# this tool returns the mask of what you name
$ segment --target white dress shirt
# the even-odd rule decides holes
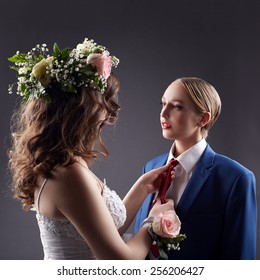
[[[174,206],[176,207],[188,183],[189,179],[190,179],[195,168],[207,145],[206,141],[203,137],[203,139],[174,159],[176,159],[179,163],[175,168],[175,177],[170,186],[166,194],[166,198],[170,198],[174,200]],[[174,145],[169,154],[168,158],[167,163],[173,158]]]

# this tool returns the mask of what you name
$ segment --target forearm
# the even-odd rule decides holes
[[[123,227],[120,228],[120,233],[124,233],[128,228],[132,222],[135,217],[137,212],[141,206],[146,197],[147,197],[148,193],[145,187],[139,179],[137,181],[129,191],[126,195],[123,201],[125,205],[127,213],[127,218],[125,223]]]
[[[158,191],[162,182],[162,178],[161,174],[169,169],[169,165],[166,165],[149,171],[141,176],[136,182],[127,194],[123,200],[126,207],[127,213],[127,220],[125,224],[120,231],[121,233],[125,231],[129,226],[132,222],[142,204],[148,195]]]
[[[147,227],[144,227],[140,229],[140,230],[136,235],[127,242],[127,245],[134,254],[135,255],[131,258],[134,259],[145,259],[145,258],[147,255],[152,244],[152,240],[148,233]]]

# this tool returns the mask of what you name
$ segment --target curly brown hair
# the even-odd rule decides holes
[[[107,82],[107,87],[104,93],[82,86],[77,93],[67,93],[53,89],[48,92],[52,100],[50,103],[37,99],[31,101],[21,105],[17,111],[13,116],[11,129],[12,135],[12,146],[9,153],[9,166],[12,173],[14,196],[22,201],[23,208],[28,210],[34,202],[34,193],[37,186],[36,181],[38,175],[48,177],[55,166],[68,166],[72,164],[76,161],[76,157],[81,157],[90,165],[99,154],[107,156],[108,152],[101,138],[101,129],[104,124],[114,124],[118,117],[120,107],[118,103],[117,94],[120,86],[118,78],[112,73]],[[100,149],[94,150],[95,143],[98,143]]]

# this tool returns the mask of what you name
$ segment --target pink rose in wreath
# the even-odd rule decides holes
[[[112,65],[112,58],[107,51],[102,52],[104,53],[91,53],[87,58],[87,64],[91,64],[92,66],[96,67],[98,74],[100,75],[105,79],[106,79],[110,76]]]

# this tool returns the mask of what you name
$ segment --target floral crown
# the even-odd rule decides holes
[[[38,45],[26,54],[18,52],[8,59],[16,65],[10,67],[18,72],[18,80],[16,83],[9,85],[8,91],[12,94],[14,85],[17,85],[17,94],[23,97],[23,101],[27,101],[33,99],[41,99],[47,101],[51,101],[47,89],[56,87],[65,92],[76,93],[79,87],[84,86],[99,90],[103,94],[107,85],[107,80],[110,76],[112,67],[118,67],[119,59],[114,56],[110,56],[108,51],[103,45],[98,45],[92,40],[86,38],[82,44],[78,44],[75,49],[66,48],[61,50],[55,42],[52,55],[47,54],[49,51],[46,44]]]

